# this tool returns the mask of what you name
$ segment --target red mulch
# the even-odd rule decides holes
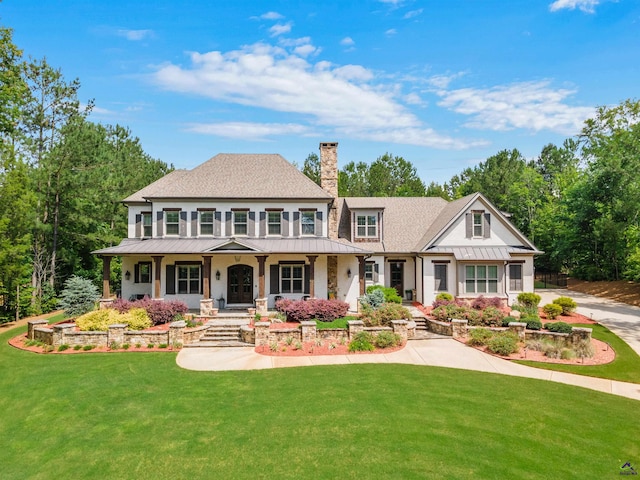
[[[270,356],[309,356],[332,355],[347,355],[370,354],[383,354],[395,352],[404,349],[405,343],[399,346],[382,349],[377,348],[373,351],[369,352],[348,352],[348,345],[340,345],[339,342],[332,342],[324,340],[322,346],[318,346],[313,342],[305,342],[300,349],[295,349],[293,344],[287,345],[281,342],[278,347],[278,351],[271,351],[270,346],[263,346],[255,347],[255,351],[260,354]],[[334,348],[329,347],[333,344]]]
[[[574,312],[567,315],[561,315],[557,317],[553,320],[548,319],[546,315],[540,307],[539,310],[539,315],[543,324],[547,323],[558,322],[564,322],[570,324],[582,323],[583,324],[597,324],[598,322],[591,319],[581,314]]]

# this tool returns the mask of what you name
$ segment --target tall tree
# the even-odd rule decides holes
[[[321,183],[321,176],[320,159],[316,153],[310,153],[304,161],[302,169],[302,173],[303,173],[317,184],[320,185]]]

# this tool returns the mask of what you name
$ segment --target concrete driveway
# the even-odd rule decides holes
[[[627,343],[640,355],[640,308],[604,298],[564,289],[549,289],[547,290],[538,290],[535,292],[542,297],[541,306],[552,302],[552,300],[560,296],[567,296],[575,300],[578,305],[577,312],[601,323],[621,338]]]

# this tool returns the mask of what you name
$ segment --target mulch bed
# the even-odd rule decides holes
[[[332,355],[348,355],[371,354],[385,354],[395,352],[403,349],[406,343],[399,346],[382,349],[377,348],[373,351],[361,352],[348,352],[348,345],[341,345],[337,342],[324,341],[322,345],[318,346],[313,342],[305,342],[300,349],[295,349],[293,345],[288,345],[280,343],[277,351],[272,351],[269,346],[261,346],[255,347],[256,353],[269,356],[309,356]],[[333,349],[330,345],[334,345]]]

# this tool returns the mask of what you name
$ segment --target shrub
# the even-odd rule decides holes
[[[492,338],[488,340],[487,345],[488,350],[495,354],[507,356],[518,351],[518,339],[516,335],[511,332],[500,332],[495,334]]]
[[[559,342],[555,342],[546,342],[543,346],[542,350],[545,356],[549,358],[557,359],[561,358],[563,347],[564,349],[563,343]]]
[[[121,314],[117,311],[113,309],[101,309],[84,314],[76,319],[76,324],[81,331],[107,331],[109,325],[126,323],[131,329],[138,330],[150,327],[151,322],[145,310],[141,309],[131,309],[128,313]]]
[[[368,293],[367,293],[360,299],[361,303],[365,303],[375,309],[381,306],[385,302],[385,298],[384,293],[381,289],[376,289]]]
[[[435,299],[436,301],[441,300],[449,301],[453,301],[454,299],[453,295],[444,292],[438,294]]]
[[[570,349],[566,349],[566,348],[562,350],[561,354],[561,358],[565,360],[569,360],[575,358],[576,355],[574,351]]]
[[[67,315],[74,316],[81,315],[94,309],[97,301],[100,297],[97,287],[88,279],[74,275],[65,282],[58,303],[59,307],[63,309]]]
[[[81,348],[85,351],[89,351],[93,349],[95,347],[92,345],[85,345]]]
[[[513,311],[514,310],[520,311],[522,316],[538,316],[538,308],[535,306],[526,306],[519,304],[514,304],[512,307]]]
[[[362,319],[365,324],[369,326],[387,326],[394,320],[405,319],[410,318],[410,313],[404,306],[394,303],[384,303],[381,307],[375,310],[363,311]]]
[[[547,323],[545,326],[546,329],[552,332],[563,333],[571,333],[572,331],[572,327],[571,325],[564,322],[554,322],[552,323]]]
[[[577,303],[569,297],[565,297],[563,296],[556,299],[551,303],[558,305],[562,308],[562,314],[567,315],[574,311],[577,307]]]
[[[376,347],[383,349],[385,348],[394,347],[401,344],[402,340],[401,336],[395,333],[387,331],[380,331],[376,336],[374,342]]]
[[[521,317],[521,322],[526,323],[526,328],[530,330],[540,330],[542,327],[542,323],[539,318],[535,317],[523,317],[522,319]]]
[[[502,300],[497,297],[484,297],[482,294],[474,299],[471,303],[471,308],[478,310],[483,310],[489,307],[493,307],[499,309],[502,305]]]
[[[350,352],[359,351],[373,351],[374,349],[373,341],[374,341],[372,334],[366,331],[361,331],[356,334],[353,339],[350,343],[348,349]]]
[[[127,350],[130,348],[130,344],[126,343],[125,342],[122,346],[122,349]]]
[[[507,316],[503,318],[501,324],[502,327],[508,327],[510,322],[518,322],[518,319],[515,318],[510,316]]]
[[[60,346],[59,344],[58,351],[60,352],[64,351],[70,348],[71,347],[67,344],[61,344]]]
[[[80,350],[83,347],[80,345],[76,345],[72,348],[76,351]]]
[[[537,307],[541,300],[541,296],[534,293],[523,292],[518,295],[517,300],[520,305],[527,307]]]
[[[563,313],[563,309],[561,306],[554,303],[551,303],[544,306],[543,310],[549,319],[554,319],[558,316]]]
[[[451,303],[452,304],[442,305],[434,309],[431,314],[436,320],[443,321],[450,321],[454,318],[458,318],[461,319],[467,315],[467,308]]]
[[[331,300],[321,299],[295,300],[283,299],[276,302],[276,308],[281,312],[285,314],[288,320],[301,322],[310,320],[315,318],[324,322],[330,322],[338,318],[344,317],[348,311],[349,305],[345,302],[334,299]]]
[[[119,343],[114,341],[115,342],[111,342],[110,346],[109,344],[109,349],[112,350],[118,350],[120,348],[120,344]]]
[[[592,341],[586,341],[582,340],[575,344],[574,343],[573,349],[577,356],[581,358],[586,357],[593,357],[595,354],[595,350],[591,342]]]
[[[469,325],[473,326],[482,325],[482,314],[480,311],[467,307],[459,307],[458,316],[457,318],[462,319],[466,319]]]
[[[151,320],[145,309],[139,308],[133,308],[126,313],[121,315],[120,321],[117,323],[126,323],[130,329],[135,330],[142,330],[148,328],[152,325]]]
[[[402,303],[402,298],[393,287],[385,287],[382,285],[374,285],[367,287],[366,293],[369,294],[376,290],[381,290],[384,294],[384,298],[386,303]]]
[[[160,343],[158,346],[158,348],[162,349],[166,349],[168,346],[168,344],[164,343]]]
[[[478,328],[469,330],[469,338],[466,343],[471,346],[482,346],[486,345],[489,339],[493,337],[493,332],[486,328]]]
[[[502,311],[494,306],[487,306],[482,312],[482,323],[486,325],[490,325],[495,326],[502,325],[502,321],[505,315]]]
[[[146,296],[143,299],[132,301],[121,299],[116,300],[111,307],[121,313],[125,313],[133,309],[144,309],[153,325],[168,323],[188,312],[188,307],[183,301],[167,301],[152,299]]]

